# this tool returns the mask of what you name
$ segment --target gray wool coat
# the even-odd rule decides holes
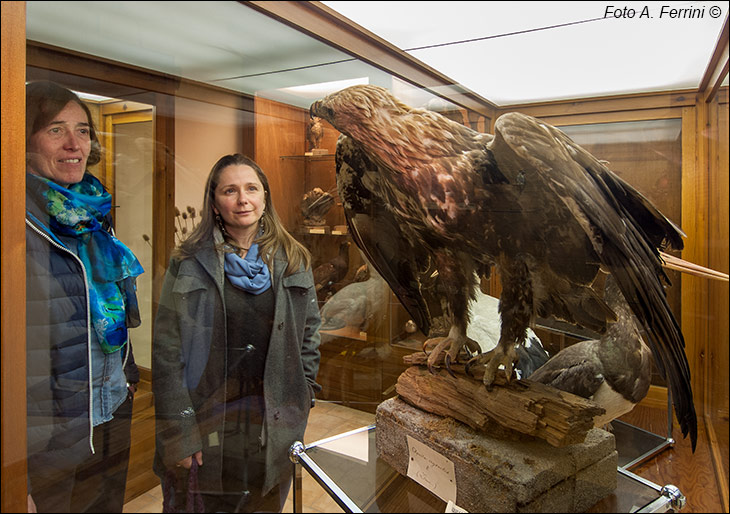
[[[212,242],[193,257],[182,260],[173,258],[166,273],[154,329],[152,376],[156,418],[156,445],[154,470],[161,479],[180,460],[202,449],[205,484],[200,483],[201,488],[218,488],[222,467],[222,455],[207,451],[222,432],[225,415],[224,390],[206,398],[199,397],[195,390],[206,367],[212,341],[226,339],[226,314],[223,291],[225,277],[222,252],[217,251]],[[315,395],[322,387],[315,381],[319,366],[320,318],[311,269],[302,269],[289,276],[283,276],[287,263],[284,252],[280,251],[276,256],[271,274],[275,301],[274,321],[265,365],[264,384],[265,418],[261,439],[266,455],[266,475],[263,490],[264,495],[275,485],[289,479],[291,472],[288,451],[293,442],[302,440],[308,417]],[[223,361],[212,363],[214,372],[225,375],[227,365]],[[215,233],[216,240],[222,240],[220,233]]]

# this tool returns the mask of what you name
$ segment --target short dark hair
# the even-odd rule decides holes
[[[31,136],[49,124],[66,106],[70,102],[75,102],[84,110],[88,119],[90,130],[91,147],[87,162],[88,167],[101,161],[101,148],[89,108],[74,92],[51,81],[35,81],[26,84],[26,148],[30,147],[29,142]]]

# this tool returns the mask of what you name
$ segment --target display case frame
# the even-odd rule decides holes
[[[293,512],[302,512],[302,470],[306,471],[344,512],[445,512],[446,502],[413,480],[398,473],[377,455],[375,444],[376,425],[372,424],[307,444],[297,442],[290,448],[290,459],[293,464]],[[620,465],[617,469],[618,486],[615,493],[594,505],[588,512],[639,512],[643,513],[677,511],[685,506],[687,499],[678,488],[670,484],[660,486],[633,473]],[[363,444],[367,444],[366,461],[361,451]],[[353,458],[347,451],[358,452],[360,456]],[[337,442],[336,448],[327,448]],[[362,484],[372,485],[369,489]]]
[[[176,167],[180,164],[174,143],[181,135],[179,98],[225,107],[243,112],[250,122],[237,136],[243,149],[269,165],[296,151],[303,154],[306,113],[299,108],[295,130],[284,133],[261,128],[274,115],[259,111],[254,98],[164,72],[128,64],[74,48],[36,42],[26,36],[26,2],[3,2],[3,201],[3,335],[2,412],[3,511],[20,511],[26,507],[23,436],[25,428],[24,326],[18,321],[24,319],[24,226],[17,200],[23,193],[24,80],[44,77],[66,81],[66,86],[83,86],[128,98],[141,94],[155,104],[155,229],[153,273],[163,273],[174,244],[174,218]],[[327,44],[417,88],[441,91],[458,106],[464,122],[479,130],[491,132],[495,118],[511,109],[535,115],[555,124],[665,117],[681,113],[687,145],[686,180],[681,197],[689,215],[692,244],[685,257],[707,266],[727,270],[727,87],[719,87],[727,69],[727,26],[712,53],[706,75],[698,89],[563,101],[546,104],[498,107],[452,83],[445,77],[316,2],[239,2],[241,4]],[[682,296],[682,324],[692,334],[688,349],[700,421],[706,429],[710,455],[725,511],[728,507],[727,452],[727,286],[690,281]],[[652,390],[645,401],[663,410],[666,395],[660,389]],[[161,274],[156,276],[153,287],[159,288]],[[284,150],[278,146],[296,140]]]

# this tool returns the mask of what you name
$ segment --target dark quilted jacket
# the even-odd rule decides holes
[[[27,418],[29,486],[33,487],[33,477],[42,476],[51,479],[47,472],[59,466],[65,470],[92,454],[92,430],[89,412],[91,404],[90,387],[91,381],[87,289],[82,264],[75,254],[61,246],[48,227],[48,217],[35,202],[31,182],[26,200],[26,282]],[[129,383],[135,383],[140,379],[130,351],[125,369]]]

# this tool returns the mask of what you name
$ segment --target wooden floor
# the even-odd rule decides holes
[[[152,470],[152,466],[154,454],[154,446],[155,428],[153,398],[149,384],[142,381],[139,389],[135,395],[133,406],[132,433],[132,447],[130,453],[130,457],[125,498],[125,504],[150,490],[159,484],[159,480]]]
[[[351,430],[372,424],[374,420],[373,414],[343,406],[335,403],[323,402],[318,401],[311,413],[303,442],[307,444]],[[320,513],[343,512],[322,488],[305,471],[302,481],[302,493],[303,513]],[[153,474],[154,480],[148,483],[148,489],[127,502],[124,508],[123,513],[162,513],[162,494],[158,479]],[[291,491],[284,507],[284,512],[292,512]]]
[[[632,469],[632,472],[659,485],[675,485],[688,500],[682,513],[707,512],[728,512],[727,505],[723,503],[723,489],[718,483],[713,462],[712,451],[704,423],[700,420],[698,428],[698,444],[693,455],[689,439],[683,439],[676,423],[673,430],[676,443],[648,461]],[[135,399],[135,415],[133,425],[133,445],[128,482],[127,501],[124,512],[162,512],[162,499],[158,480],[151,470],[151,460],[154,449],[154,422],[151,399],[143,394]],[[304,442],[308,443],[372,423],[374,415],[332,403],[321,402],[313,409]],[[659,435],[667,434],[667,423],[666,410],[639,406],[621,420]],[[342,512],[317,484],[305,474],[304,487],[304,512]],[[723,433],[715,434],[719,443],[719,454],[727,468],[728,440],[727,422]],[[291,512],[291,503],[286,503],[285,512]],[[729,485],[724,483],[725,495]]]
[[[684,439],[675,418],[673,429],[673,436],[676,441],[673,447],[662,452],[653,458],[633,469],[632,472],[659,485],[676,485],[687,499],[686,506],[680,511],[684,513],[707,512],[727,512],[727,498],[723,501],[722,494],[714,468],[712,450],[704,422],[699,419],[698,426],[698,440],[696,450],[693,454],[689,438]],[[638,406],[630,413],[623,416],[622,420],[654,433],[662,435],[667,433],[667,419],[665,410]],[[727,421],[724,434],[718,434],[721,454],[725,460],[725,469],[727,469],[728,441]],[[727,478],[725,478],[725,491],[727,491]]]

